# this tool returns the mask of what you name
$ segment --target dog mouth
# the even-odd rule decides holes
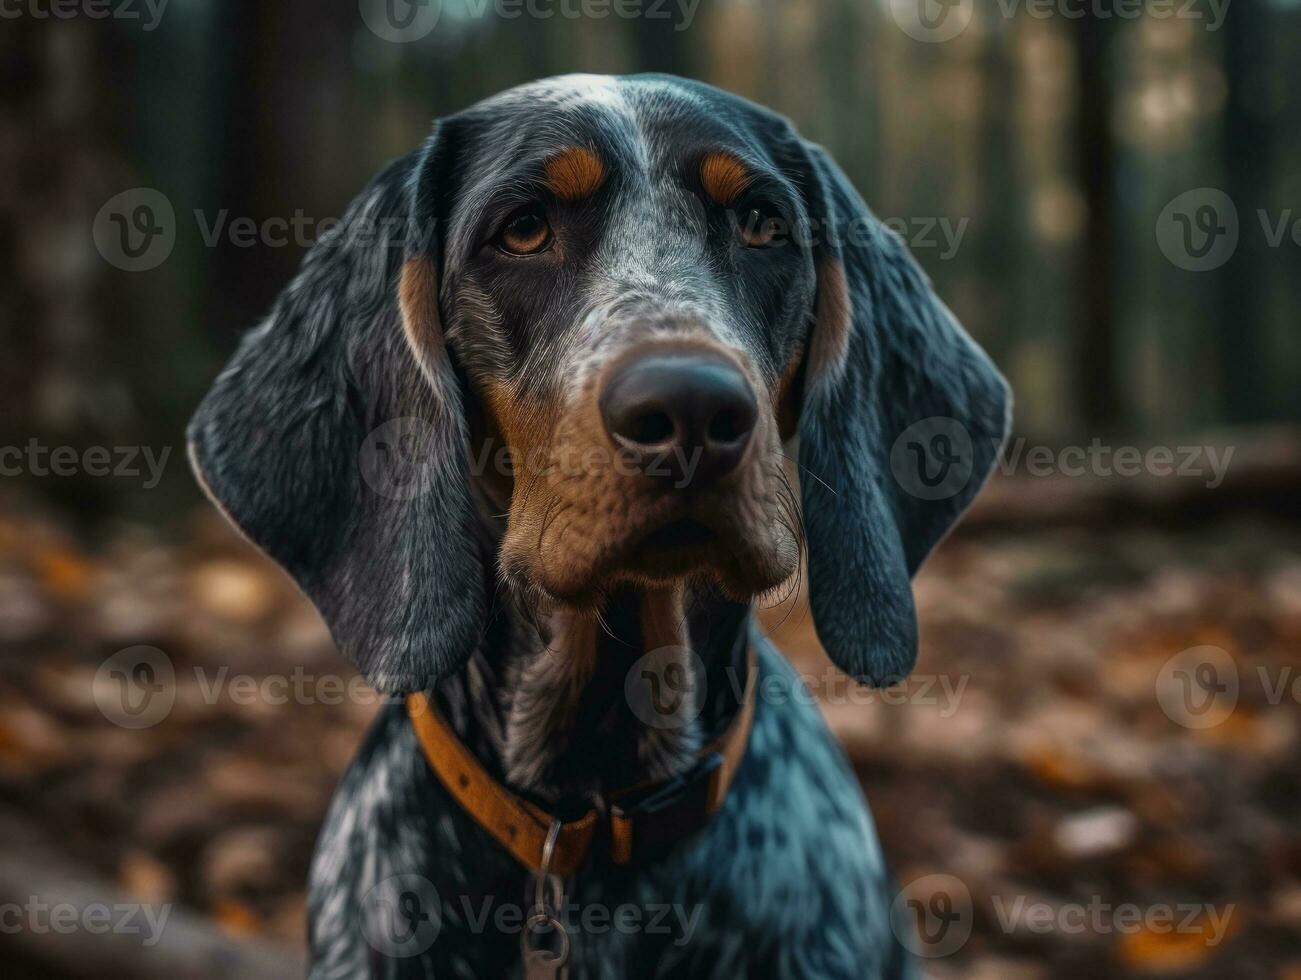
[[[556,527],[565,521],[556,521],[544,535],[542,548],[533,537],[525,549],[507,554],[504,565],[516,579],[529,583],[554,602],[581,607],[598,605],[611,588],[623,585],[661,587],[683,581],[712,582],[722,593],[738,601],[747,601],[781,585],[795,568],[798,545],[774,528],[755,523],[753,514],[745,517],[712,507],[684,506],[675,501],[673,506],[647,508],[658,513],[644,514],[639,526],[614,535],[597,520],[587,535],[572,523],[564,531]],[[567,547],[546,547],[563,542]]]
[[[666,576],[678,576],[701,570],[708,566],[723,540],[719,532],[709,525],[693,517],[683,517],[656,527],[634,539],[624,551],[619,567],[627,572],[655,577]]]
[[[633,551],[664,552],[698,549],[719,538],[716,531],[699,520],[692,518],[681,518],[652,530],[643,535],[634,547]]]
[[[684,514],[680,511],[627,538],[611,552],[596,577],[606,585],[629,583],[657,587],[688,579],[712,582],[733,598],[747,600],[780,584],[789,572],[779,557],[762,544],[763,535],[732,524],[726,517],[693,511]]]

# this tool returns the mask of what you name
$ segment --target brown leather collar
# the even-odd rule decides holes
[[[746,685],[739,709],[726,730],[698,754],[696,764],[682,775],[666,781],[643,783],[611,793],[604,807],[593,807],[577,819],[565,821],[520,797],[493,778],[454,733],[433,702],[423,692],[408,696],[407,707],[416,735],[431,769],[461,806],[526,868],[544,874],[570,875],[581,868],[604,820],[608,823],[611,861],[623,865],[698,830],[721,806],[745,752],[753,718],[758,670],[753,646],[748,648]]]

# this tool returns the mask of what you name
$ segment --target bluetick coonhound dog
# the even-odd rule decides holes
[[[393,693],[336,793],[316,848],[308,898],[312,977],[903,977],[912,971],[891,925],[892,888],[863,795],[845,758],[789,666],[755,626],[754,604],[805,578],[816,632],[835,665],[860,683],[880,685],[906,676],[919,643],[910,578],[984,482],[1007,431],[1009,396],[1002,378],[944,307],[902,244],[876,220],[831,158],[778,115],[705,85],[664,76],[570,76],[524,85],[437,122],[423,147],[388,166],[355,201],[331,239],[317,243],[262,325],[247,335],[190,424],[191,459],[203,485],[237,527],[286,569],[318,607],[339,646],[379,691]],[[955,468],[964,476],[938,494],[897,479],[891,450],[910,425],[939,418],[966,436],[912,442],[929,474]]]

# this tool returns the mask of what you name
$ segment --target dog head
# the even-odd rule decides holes
[[[799,138],[784,119],[707,86],[654,75],[623,79],[581,76],[543,81],[505,93],[437,123],[424,148],[383,172],[351,207],[335,236],[316,245],[264,324],[248,336],[190,424],[191,457],[204,485],[240,529],[288,569],[322,611],[337,641],[381,690],[429,688],[474,649],[493,576],[552,604],[593,609],[614,586],[700,580],[741,601],[776,587],[797,570],[801,508],[783,474],[783,446],[798,436],[812,610],[823,645],[843,670],[868,683],[900,679],[913,664],[917,640],[909,577],[980,487],[1006,432],[1008,397],[1001,378],[943,307],[899,241],[878,223],[824,152]],[[898,478],[890,456],[907,429],[937,418],[966,438],[912,440],[922,473],[959,470],[937,493]],[[496,573],[484,574],[475,509],[498,522]]]

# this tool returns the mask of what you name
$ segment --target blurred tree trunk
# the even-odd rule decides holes
[[[1092,7],[1073,22],[1077,69],[1076,87],[1078,95],[1075,141],[1086,214],[1079,269],[1079,289],[1077,295],[1075,395],[1080,422],[1091,432],[1114,431],[1122,419],[1116,360],[1115,202],[1113,189],[1114,143],[1112,129],[1112,104],[1107,58],[1115,18],[1110,11]]]
[[[642,18],[629,20],[629,28],[632,33],[633,71],[640,72],[648,71],[669,73],[688,77],[692,76],[691,61],[687,46],[688,29],[677,29],[683,25],[682,15],[675,11],[671,17]],[[665,11],[674,9],[666,6]]]
[[[95,294],[103,270],[90,235],[107,162],[95,137],[102,88],[93,80],[98,42],[106,33],[87,30],[84,23],[48,23],[29,16],[6,20],[0,36],[0,168],[6,178],[0,185],[0,328],[6,355],[0,362],[0,406],[6,441],[24,443],[31,437],[73,439],[97,419],[94,344],[102,326],[95,311]]]
[[[315,235],[316,222],[340,216],[358,186],[342,190],[329,187],[328,168],[348,174],[348,162],[372,134],[353,130],[345,95],[354,88],[349,43],[356,28],[357,5],[289,3],[271,4],[246,0],[221,5],[214,37],[225,39],[226,51],[219,63],[222,87],[216,114],[221,131],[213,133],[222,167],[215,175],[208,220],[225,211],[228,222],[248,217],[259,223],[269,218],[291,219],[299,207],[312,222],[306,237]],[[220,332],[244,331],[258,320],[299,265],[305,244],[293,241],[286,247],[272,247],[265,242],[243,249],[221,239],[212,250],[208,308],[217,313]]]
[[[980,66],[983,77],[981,110],[980,155],[981,185],[984,190],[979,199],[980,213],[974,216],[981,237],[975,259],[980,269],[982,322],[978,323],[979,337],[996,361],[1004,361],[1018,338],[1014,336],[1021,314],[1021,277],[1025,262],[1021,247],[1024,223],[1022,210],[1025,182],[1019,168],[1020,157],[1016,150],[1016,111],[1019,93],[1015,82],[1008,23],[997,23],[985,39]]]
[[[869,202],[879,184],[877,147],[880,137],[877,40],[872,34],[878,23],[858,3],[837,2],[823,17],[823,25],[819,36],[820,64],[816,69],[822,89],[820,102],[824,105],[826,118],[820,121],[824,132],[835,135],[835,147],[840,164]]]
[[[137,321],[118,331],[113,312],[122,308],[138,277],[111,268],[96,249],[91,231],[98,211],[115,193],[136,185],[114,141],[120,119],[121,94],[100,81],[109,64],[126,77],[135,61],[116,26],[82,18],[62,21],[23,16],[5,20],[0,37],[0,169],[6,177],[0,185],[0,334],[6,353],[0,364],[0,445],[25,447],[33,443],[45,454],[57,448],[143,442],[133,430],[140,417],[133,400],[132,379],[120,369],[121,350],[129,351],[156,376],[156,364],[138,354],[143,331]],[[52,475],[49,455],[38,455],[16,464],[35,492],[90,524],[97,518],[114,491],[111,481],[96,478],[78,466],[71,475]]]
[[[1272,374],[1265,360],[1264,322],[1267,272],[1270,264],[1256,211],[1270,206],[1271,125],[1264,113],[1267,102],[1266,59],[1270,50],[1266,10],[1254,11],[1236,11],[1225,20],[1223,60],[1227,88],[1222,141],[1226,192],[1237,208],[1241,228],[1235,255],[1216,274],[1222,283],[1221,306],[1216,327],[1222,376],[1222,417],[1228,422],[1256,422],[1268,416],[1272,394],[1268,381]]]
[[[34,210],[28,197],[25,177],[30,170],[28,143],[36,131],[41,83],[32,84],[32,79],[44,79],[47,53],[35,38],[31,19],[21,19],[6,23],[6,30],[0,33],[0,166],[12,177],[0,185],[0,332],[8,355],[0,363],[0,406],[6,439],[15,438],[29,425],[39,378],[43,373],[48,352],[42,343],[40,284],[31,281],[33,272],[19,258],[29,252],[28,242]]]

